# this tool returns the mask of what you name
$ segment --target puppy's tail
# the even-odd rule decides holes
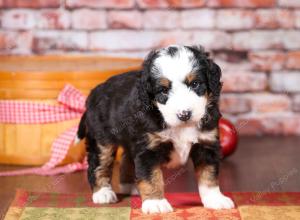
[[[80,121],[79,126],[77,133],[77,135],[74,142],[76,144],[80,142],[84,137],[85,139],[86,133],[86,111],[82,116]]]

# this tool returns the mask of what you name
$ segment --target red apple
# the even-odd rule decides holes
[[[221,148],[222,156],[225,157],[233,153],[235,150],[237,146],[238,141],[238,137],[237,132],[233,124],[229,121],[227,119],[221,118],[219,121],[219,128],[220,136]]]

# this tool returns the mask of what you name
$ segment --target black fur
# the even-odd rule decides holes
[[[170,154],[173,149],[172,142],[166,142],[161,144],[154,149],[148,149],[148,133],[161,131],[167,127],[161,114],[153,101],[159,99],[162,103],[166,101],[161,95],[161,91],[157,88],[157,81],[153,76],[153,72],[160,70],[153,68],[153,62],[159,55],[158,51],[153,50],[145,60],[141,70],[126,73],[112,77],[108,80],[91,91],[86,103],[86,111],[81,120],[78,133],[79,138],[86,137],[87,141],[88,160],[89,164],[88,177],[90,183],[93,188],[95,182],[94,171],[99,164],[98,156],[101,152],[97,146],[97,143],[104,146],[110,144],[118,146],[120,145],[125,148],[125,153],[130,155],[133,159],[135,164],[135,171],[137,180],[146,179],[150,179],[152,167],[168,162]],[[201,130],[210,130],[217,127],[220,115],[218,104],[221,87],[220,79],[221,75],[221,69],[209,58],[207,53],[202,48],[196,47],[185,47],[193,52],[195,58],[194,61],[194,70],[205,74],[199,74],[199,80],[203,83],[197,89],[197,94],[202,95],[207,92],[209,97],[209,103],[206,108],[206,114],[201,123]],[[204,144],[198,143],[194,145],[190,154],[195,166],[199,166],[202,162],[215,165],[218,169],[219,159],[219,141],[214,143]],[[175,56],[178,51],[177,47],[171,47],[167,50],[170,55]]]

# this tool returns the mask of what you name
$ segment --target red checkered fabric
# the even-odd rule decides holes
[[[50,123],[80,118],[85,109],[85,100],[86,98],[81,92],[71,85],[67,84],[61,92],[58,97],[59,106],[52,105],[34,102],[9,100],[0,101],[0,123],[29,124],[33,124]],[[24,175],[26,174],[49,175],[54,175],[60,173],[67,173],[88,168],[87,165],[86,159],[81,163],[74,163],[59,167],[55,167],[64,159],[76,136],[78,126],[75,126],[62,133],[56,138],[52,144],[50,160],[41,167],[11,171],[0,172],[0,176]]]
[[[50,123],[79,118],[82,114],[84,110],[85,101],[85,97],[81,94],[79,90],[68,84],[64,88],[59,95],[57,100],[61,105],[58,106],[35,102],[22,101],[8,100],[4,100],[0,101],[0,122],[3,123],[26,124],[35,124]]]

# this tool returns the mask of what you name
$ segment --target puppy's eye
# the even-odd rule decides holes
[[[168,94],[169,88],[167,87],[162,87],[161,89],[161,93],[166,94]]]
[[[196,89],[200,86],[201,82],[196,80],[194,81],[190,84],[190,86],[192,89]]]

